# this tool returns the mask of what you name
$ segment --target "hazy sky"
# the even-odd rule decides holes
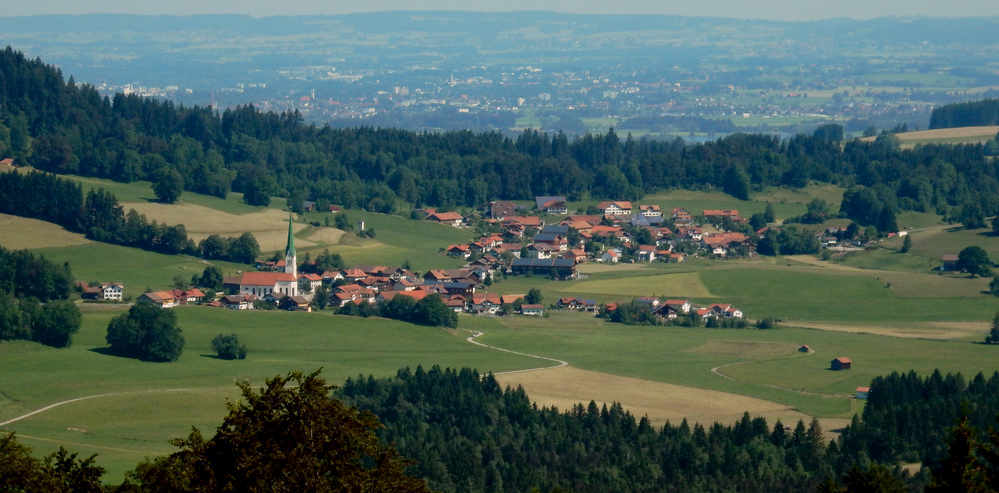
[[[476,10],[483,11],[548,10],[579,13],[640,13],[780,19],[809,19],[835,17],[867,18],[882,16],[999,16],[999,0],[825,0],[686,0],[682,2],[673,0],[497,0],[284,0],[42,0],[0,0],[0,15],[5,16],[62,13],[70,14],[115,12],[121,13],[164,14],[238,13],[260,16],[288,14],[336,14],[365,11],[404,10]]]

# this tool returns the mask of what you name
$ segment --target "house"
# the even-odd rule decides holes
[[[862,386],[855,389],[856,395],[855,393],[855,398],[861,400],[865,400],[868,398],[870,391],[870,386]]]
[[[323,284],[323,277],[320,275],[312,273],[306,273],[299,276],[299,281],[305,279],[308,283],[310,287],[310,292],[313,293]]]
[[[657,313],[660,317],[668,319],[674,319],[681,315],[686,315],[690,313],[692,307],[688,299],[668,299],[658,304]]]
[[[206,295],[200,290],[196,288],[193,288],[188,290],[183,290],[175,289],[171,291],[178,304],[182,304],[201,303],[205,301]]]
[[[601,262],[608,263],[618,263],[620,259],[621,254],[619,250],[615,248],[608,248],[603,254],[600,258]]]
[[[312,310],[311,305],[309,299],[303,296],[293,296],[289,297],[288,310],[293,311],[300,311],[311,312]]]
[[[469,245],[463,244],[456,244],[448,246],[445,251],[448,256],[467,258],[471,256],[471,250]]]
[[[465,297],[460,295],[454,295],[456,296],[451,296],[445,299],[444,302],[447,307],[458,313],[464,312],[466,307],[467,302]]]
[[[847,357],[837,357],[831,361],[830,368],[835,371],[851,369],[852,365],[851,359]]]
[[[351,268],[343,271],[341,278],[346,281],[352,282],[356,282],[369,276],[365,271],[357,268]]]
[[[539,275],[545,275],[559,280],[574,279],[576,276],[576,262],[572,259],[559,258],[543,259],[529,259],[520,258],[512,262],[511,269],[514,274]]]
[[[662,217],[662,211],[660,205],[640,205],[639,207],[640,215],[644,217]]]
[[[123,300],[124,290],[124,285],[121,283],[102,283],[100,286],[101,296],[103,300],[112,301],[117,301],[119,302]]]
[[[749,238],[745,234],[734,232],[727,232],[708,235],[702,237],[702,241],[705,246],[712,250],[712,253],[716,255],[725,256],[727,248],[734,244],[744,244]]]
[[[464,221],[464,219],[462,215],[456,212],[435,212],[428,214],[427,219],[441,224],[445,224],[456,227],[460,227]]]
[[[321,277],[323,284],[328,286],[339,280],[345,279],[343,273],[338,271],[324,271],[321,275]]]
[[[470,296],[474,294],[475,290],[475,283],[462,281],[457,281],[453,282],[445,282],[440,285],[448,295],[457,295]]]
[[[635,299],[635,302],[638,304],[647,306],[649,310],[655,310],[659,306],[661,302],[658,298],[652,297],[640,297]]]
[[[536,206],[538,210],[550,214],[566,215],[568,212],[566,197],[562,196],[538,196],[536,199]]]
[[[653,245],[640,245],[636,253],[636,257],[638,261],[643,262],[653,262],[656,258],[656,247]]]
[[[162,308],[171,308],[178,305],[178,301],[174,296],[172,291],[151,291],[140,296],[140,300],[144,300],[152,303]]]
[[[674,208],[671,213],[674,223],[681,224],[686,224],[692,222],[692,217],[690,213],[685,209],[681,208]]]
[[[335,214],[343,211],[343,207],[338,205],[330,205],[329,207],[329,211],[331,214]]]
[[[702,214],[706,218],[728,218],[735,221],[738,221],[742,218],[740,218],[738,210],[720,209],[722,210],[711,210],[705,209]]]
[[[331,299],[332,304],[341,307],[351,302],[359,304],[364,302],[371,303],[375,302],[376,291],[372,289],[363,287],[357,284],[341,285],[335,289]]]
[[[509,216],[503,220],[503,226],[518,226],[524,229],[529,228],[535,228],[540,229],[543,224],[540,217],[536,216]]]
[[[81,292],[81,298],[85,300],[101,301],[103,299],[102,290],[100,286],[90,286],[85,283],[81,282],[79,284]]]
[[[521,300],[525,298],[525,294],[505,294],[500,297],[501,305],[514,304],[517,300]]]
[[[572,249],[568,252],[570,257],[577,263],[583,263],[587,261],[588,257],[587,253],[582,248],[575,248],[577,249]]]
[[[709,307],[716,316],[726,318],[737,318],[741,319],[743,315],[742,311],[737,309],[733,307],[729,304],[713,304]]]
[[[632,205],[630,201],[606,201],[600,203],[597,207],[604,216],[616,216],[631,215],[632,211]]]
[[[576,310],[580,308],[580,301],[575,298],[569,297],[564,297],[559,299],[556,306],[560,309]]]
[[[958,255],[948,254],[941,256],[942,264],[940,268],[941,271],[951,271],[958,270]]]
[[[559,251],[558,248],[542,243],[536,243],[531,245],[527,248],[528,258],[533,259],[552,259],[553,253]]]
[[[521,314],[527,316],[543,316],[543,305],[539,304],[525,304],[521,306]]]
[[[507,201],[494,201],[490,203],[490,217],[493,219],[497,219],[501,220],[509,216],[515,215],[519,208],[515,203]]]
[[[502,299],[498,294],[485,293],[483,294],[474,294],[472,297],[472,303],[471,310],[477,313],[486,313],[495,314],[503,304]]]
[[[568,250],[568,241],[565,235],[548,232],[541,232],[534,237],[534,244],[546,246],[553,250],[563,252]]]
[[[221,306],[222,306],[228,309],[237,310],[249,310],[254,308],[253,301],[257,298],[252,295],[240,295],[226,295],[221,300]]]

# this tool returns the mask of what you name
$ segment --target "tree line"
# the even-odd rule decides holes
[[[458,317],[456,313],[446,305],[439,294],[434,293],[423,298],[418,301],[409,296],[397,295],[390,300],[373,304],[365,302],[359,304],[349,303],[337,309],[338,314],[368,317],[369,316],[378,316],[422,325],[448,327],[452,328],[457,327]]]
[[[929,128],[933,129],[972,126],[982,126],[999,125],[999,99],[987,99],[978,101],[948,104],[936,108],[932,111]]]
[[[188,237],[184,226],[160,224],[131,208],[127,214],[114,195],[102,189],[88,191],[85,195],[79,183],[52,174],[33,171],[29,173],[10,172],[0,174],[0,212],[8,214],[39,219],[55,223],[71,231],[85,234],[89,239],[169,254],[184,254],[251,264],[260,253],[259,245],[251,232],[234,239],[213,235],[196,244]]]
[[[68,264],[58,265],[26,250],[10,251],[0,246],[0,340],[32,340],[52,347],[68,347],[71,343],[72,335],[79,330],[82,318],[78,307],[68,300],[73,278]]]
[[[64,80],[60,71],[8,48],[0,53],[0,148],[23,163],[57,173],[73,173],[129,181],[162,178],[166,169],[178,172],[185,189],[224,197],[231,190],[242,192],[249,203],[266,203],[270,195],[332,201],[346,207],[391,212],[400,202],[441,207],[480,206],[493,199],[529,199],[536,195],[562,194],[575,201],[589,198],[636,199],[646,193],[667,188],[720,189],[740,198],[769,186],[802,187],[813,181],[872,189],[885,209],[947,212],[971,202],[979,204],[987,216],[999,212],[999,171],[986,158],[983,145],[927,145],[905,150],[887,133],[872,142],[842,141],[842,128],[825,126],[812,134],[783,139],[772,136],[737,134],[703,144],[618,137],[614,131],[570,139],[566,135],[525,131],[513,139],[496,132],[477,133],[466,131],[420,133],[393,129],[320,127],[304,124],[299,113],[266,113],[247,105],[217,113],[206,107],[185,107],[132,95],[101,97],[93,87]],[[882,219],[857,217],[868,224]]]

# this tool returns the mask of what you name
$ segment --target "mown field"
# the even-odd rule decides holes
[[[473,346],[441,329],[424,327],[386,320],[284,312],[239,313],[226,310],[196,307],[177,310],[186,341],[184,353],[176,363],[149,363],[103,354],[107,322],[119,311],[86,311],[83,326],[69,349],[54,349],[27,342],[0,342],[0,422],[57,401],[110,392],[118,395],[71,403],[2,428],[17,432],[21,440],[42,453],[64,445],[83,454],[100,453],[99,463],[109,469],[108,481],[120,480],[122,473],[144,457],[170,452],[169,438],[185,435],[194,424],[210,434],[223,417],[225,400],[237,396],[234,382],[246,380],[258,384],[268,377],[294,370],[310,371],[320,368],[332,384],[362,373],[390,376],[400,367],[437,364],[454,367],[474,367],[486,371],[535,367],[537,360]],[[250,349],[245,361],[222,361],[212,356],[210,340],[221,332],[236,332]]]
[[[83,245],[91,243],[81,234],[71,232],[55,224],[35,219],[26,218],[4,214],[0,214],[0,246],[9,249],[26,249]]]
[[[902,148],[911,148],[921,144],[982,144],[994,138],[999,132],[999,126],[975,126],[971,127],[957,127],[907,132],[894,134],[898,139]],[[866,137],[861,140],[873,141],[875,137]]]

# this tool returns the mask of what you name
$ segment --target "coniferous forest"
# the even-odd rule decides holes
[[[959,460],[948,447],[953,428],[965,415],[978,443],[989,443],[985,430],[999,426],[999,373],[987,379],[980,374],[967,383],[961,375],[891,375],[875,379],[862,420],[855,419],[835,442],[825,442],[819,423],[771,423],[746,415],[735,425],[675,423],[655,428],[645,418],[637,419],[619,406],[578,405],[567,412],[535,407],[522,389],[502,389],[491,375],[479,375],[475,370],[401,369],[393,379],[362,377],[348,380],[336,395],[358,408],[373,412],[383,422],[382,438],[415,461],[410,473],[427,479],[432,489],[446,492],[547,491],[559,490],[584,492],[707,491],[839,491],[839,485],[858,482],[872,488],[882,480],[917,490],[945,476],[947,461]],[[982,445],[984,452],[976,460],[992,473],[978,479],[999,482],[999,455],[988,456],[991,445]],[[930,469],[911,477],[894,468],[898,463],[923,461]],[[897,491],[890,489],[866,489],[870,491]]]
[[[9,48],[0,53],[0,153],[47,171],[109,178],[125,182],[158,177],[165,169],[178,171],[185,189],[224,197],[231,190],[243,192],[246,201],[261,204],[270,195],[330,200],[341,205],[390,213],[400,199],[412,204],[443,207],[480,206],[492,199],[527,199],[536,195],[563,194],[574,200],[588,198],[635,199],[651,191],[668,188],[719,189],[744,199],[751,190],[772,186],[802,187],[813,181],[867,189],[883,209],[949,212],[974,202],[987,216],[999,212],[999,168],[986,159],[983,145],[928,145],[901,151],[894,138],[886,134],[871,142],[839,141],[843,133],[826,128],[785,140],[770,136],[737,134],[709,143],[690,145],[678,139],[668,142],[623,138],[612,132],[569,140],[565,135],[527,131],[512,139],[499,133],[448,132],[426,133],[374,128],[335,129],[304,124],[298,113],[263,113],[248,105],[217,113],[206,107],[184,107],[168,102],[118,94],[111,98],[103,97],[91,86],[64,79],[60,71]]]
[[[970,126],[982,126],[999,125],[999,99],[989,99],[980,101],[945,105],[934,109],[931,115],[930,129]]]

